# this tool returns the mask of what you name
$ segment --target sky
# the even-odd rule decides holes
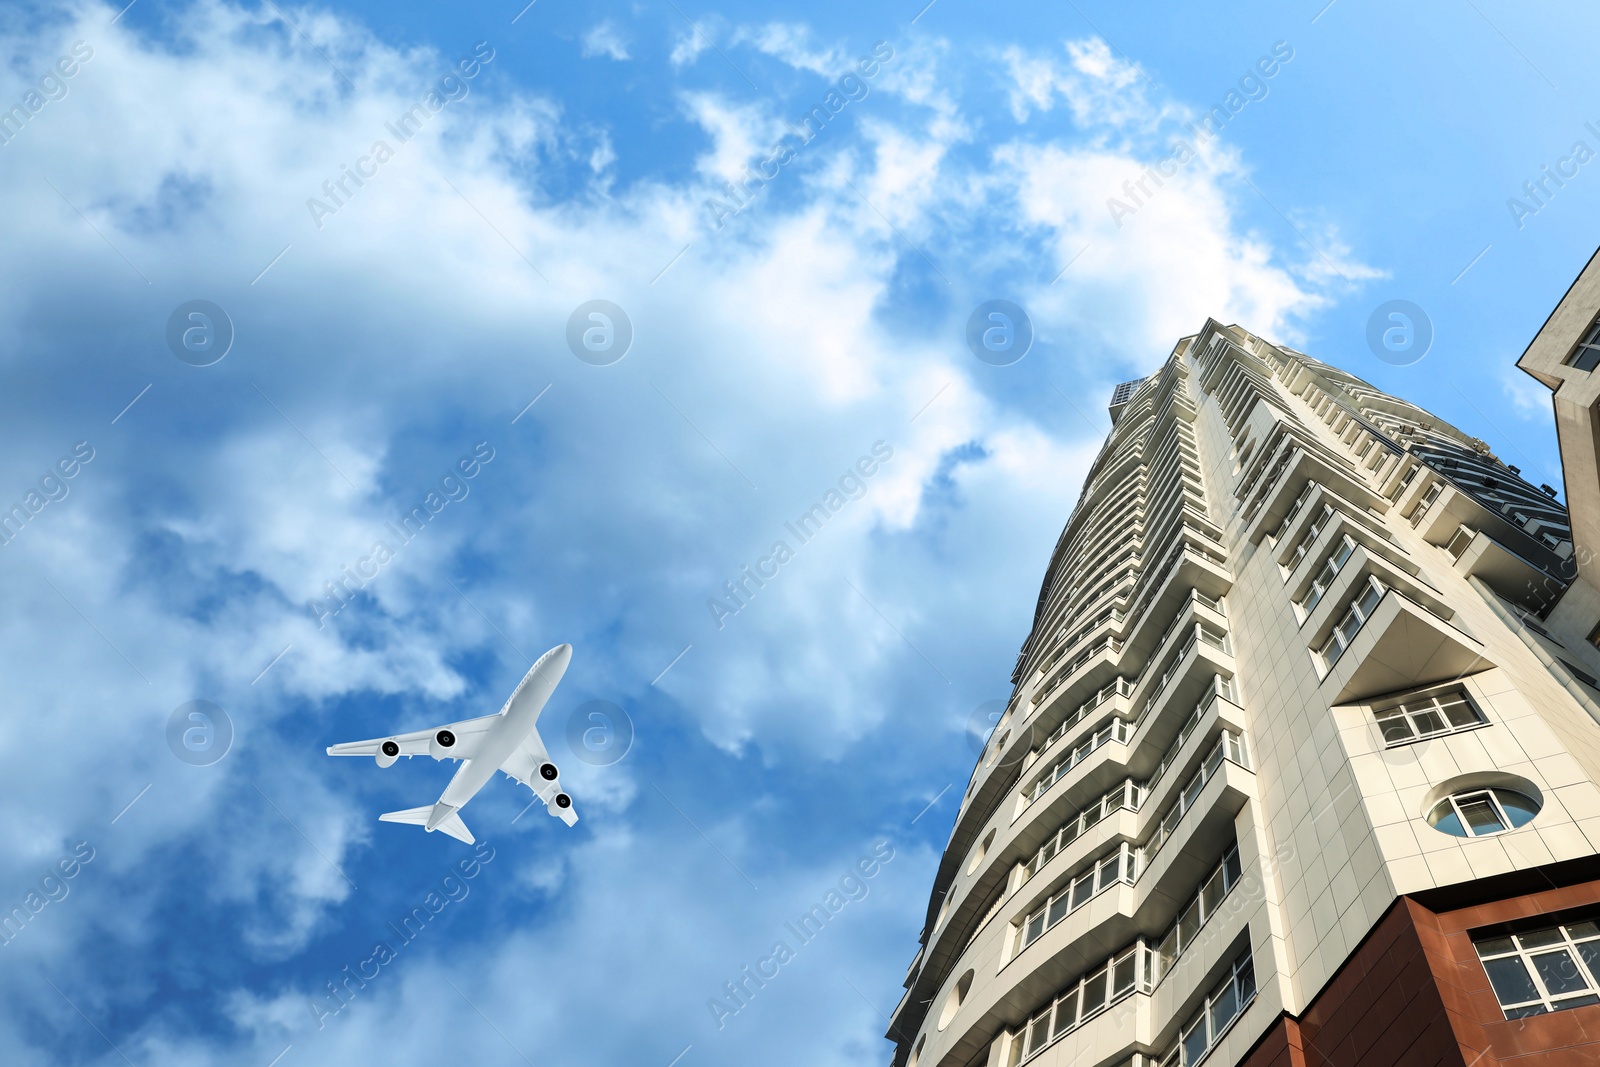
[[[1149,373],[1209,316],[1307,352],[1439,413],[1539,480],[1561,485],[1548,394],[1512,365],[1600,240],[1594,9],[1481,0],[1207,5],[891,3],[384,3],[10,3],[0,10],[0,411],[0,505],[23,509],[1,543],[0,910],[22,910],[0,939],[0,1061],[59,1064],[876,1064],[926,912],[928,890],[994,701],[1004,701],[1049,554],[1105,432],[1111,387]],[[479,847],[376,818],[436,800],[454,764],[328,759],[325,747],[494,713],[541,652],[569,641],[575,656],[539,723],[581,818],[570,830],[501,777],[462,811]],[[1407,300],[1403,353],[1372,344]],[[804,941],[787,926],[821,903],[832,918]],[[995,322],[1013,338],[1002,359],[980,341]],[[418,507],[429,521],[403,539],[392,530]]]

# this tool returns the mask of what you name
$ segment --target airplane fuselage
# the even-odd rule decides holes
[[[564,644],[543,655],[519,686],[496,722],[484,736],[472,758],[463,760],[428,819],[427,828],[432,830],[451,813],[460,809],[487,783],[497,770],[534,730],[540,713],[567,669],[572,653],[571,644]]]

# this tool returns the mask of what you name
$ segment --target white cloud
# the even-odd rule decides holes
[[[64,40],[94,39],[73,93],[29,121],[0,181],[14,224],[0,250],[0,358],[19,373],[48,350],[72,378],[70,399],[20,419],[1,462],[6,485],[24,485],[80,434],[101,454],[7,549],[0,664],[27,712],[0,729],[8,802],[1,872],[26,882],[66,841],[99,834],[105,861],[82,876],[138,886],[125,900],[87,893],[28,933],[43,950],[91,945],[150,959],[177,856],[203,855],[209,882],[184,900],[236,935],[238,987],[218,991],[243,1037],[152,1014],[126,1045],[168,1062],[267,1061],[295,1039],[297,1062],[412,1061],[498,1043],[446,977],[521,1043],[669,1061],[678,1029],[845,858],[787,860],[787,831],[820,777],[900,787],[959,742],[965,709],[1002,689],[1046,556],[1098,441],[1053,399],[1032,408],[1008,391],[1074,393],[1147,371],[1208,314],[1290,338],[1327,283],[1240,223],[1229,180],[1244,165],[1210,152],[1123,222],[1104,202],[1142,170],[1136,150],[1098,141],[1002,140],[992,154],[958,157],[970,123],[937,73],[953,51],[931,44],[885,67],[886,89],[821,139],[723,232],[707,228],[702,204],[771,146],[791,106],[677,90],[688,122],[709,136],[699,154],[617,187],[617,156],[634,150],[604,129],[575,133],[557,100],[476,90],[434,113],[363,185],[351,184],[319,230],[305,201],[358,160],[457,58],[380,42],[328,14],[296,19],[358,88],[267,16],[197,4],[172,48],[84,7],[78,22],[10,41],[12,56],[55,55]],[[553,748],[565,714],[590,696],[641,710],[637,761],[566,769],[585,819],[578,836],[550,835],[538,810],[506,832],[505,897],[484,885],[368,995],[362,1009],[305,1047],[290,1034],[313,981],[289,970],[298,951],[334,924],[379,923],[335,868],[439,844],[376,813],[432,797],[448,768],[329,765],[323,745],[490,711],[526,667],[525,656],[570,639],[579,649],[559,707],[551,706]],[[727,1046],[777,1063],[880,1063],[875,1015],[832,978],[841,964],[881,972],[884,945],[842,937],[803,957]],[[797,551],[793,563],[718,630],[705,606],[879,439],[895,450],[863,495]],[[497,456],[320,630],[306,606],[479,440]],[[1139,105],[1127,70],[1090,42],[1019,98],[1155,124],[1167,105]],[[1004,278],[1036,318],[1041,352],[1010,379],[967,354],[959,325],[992,278]],[[179,364],[159,339],[172,307],[200,293],[226,306],[239,330],[234,352],[210,369]],[[175,705],[199,695],[225,705],[240,730],[235,751],[212,768],[177,763],[161,734]],[[625,306],[636,330],[627,358],[603,369],[567,351],[563,329],[578,304],[600,296]],[[871,900],[882,916],[914,914],[933,858],[906,853]],[[831,71],[837,58],[795,27],[766,27],[749,44],[800,69]],[[475,802],[467,821],[498,835],[526,795],[500,780]],[[641,1004],[636,1023],[578,1034],[579,1004]],[[502,930],[471,909],[549,902],[544,923]],[[783,887],[752,899],[729,864]],[[35,1053],[36,1032],[0,1031],[0,1047]],[[148,782],[151,791],[114,827],[108,822]]]
[[[606,56],[613,60],[621,61],[631,59],[625,41],[615,23],[610,20],[605,20],[595,25],[583,35],[581,54],[587,58]]]
[[[1521,419],[1549,424],[1553,422],[1551,393],[1549,389],[1521,371],[1513,368],[1504,371],[1501,380],[1502,389],[1514,412]]]

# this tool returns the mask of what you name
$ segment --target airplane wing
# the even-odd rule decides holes
[[[333,745],[326,750],[330,756],[369,756],[392,760],[401,756],[431,755],[436,759],[471,760],[483,737],[501,715],[493,714],[429,729],[368,740]]]
[[[539,773],[542,766],[555,769],[536,727],[524,739],[500,767],[508,776],[529,787],[545,803],[550,814],[560,819],[570,827],[579,820],[569,797],[562,788],[558,777],[547,780]],[[560,803],[564,797],[566,804]]]

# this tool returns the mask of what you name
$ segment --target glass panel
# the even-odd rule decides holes
[[[1178,920],[1179,950],[1181,951],[1192,943],[1200,925],[1200,917],[1198,901],[1190,903]]]
[[[1410,723],[1405,716],[1402,708],[1398,707],[1375,713],[1381,728],[1385,742],[1391,744],[1412,739],[1414,735]]]
[[[1516,950],[1515,944],[1510,937],[1500,937],[1486,940],[1476,943],[1475,947],[1480,958],[1510,953]]]
[[[1442,710],[1454,727],[1461,728],[1477,724],[1483,721],[1481,717],[1473,706],[1464,698],[1459,695],[1454,695],[1445,698]]]
[[[1072,1027],[1076,1021],[1076,1014],[1078,995],[1078,990],[1076,985],[1058,1000],[1055,1009],[1055,1024],[1053,1036],[1058,1036]]]
[[[1370,579],[1357,605],[1363,617],[1369,617],[1383,594],[1383,587]]]
[[[1101,861],[1098,868],[1098,882],[1097,891],[1107,889],[1118,877],[1118,866],[1120,862],[1120,854]]]
[[[1565,929],[1569,937],[1576,941],[1593,937],[1600,937],[1600,924],[1590,921],[1568,924]]]
[[[1513,828],[1525,825],[1536,815],[1539,809],[1532,800],[1518,793],[1507,790],[1499,789],[1494,791]]]
[[[1103,968],[1086,979],[1083,986],[1083,1014],[1085,1018],[1091,1013],[1099,1010],[1105,1005],[1107,989],[1107,971]]]
[[[1586,941],[1578,944],[1577,952],[1589,969],[1592,984],[1600,985],[1600,941]]]
[[[1354,636],[1359,630],[1364,621],[1364,617],[1353,608],[1342,619],[1338,628],[1338,633],[1347,647]]]
[[[1353,543],[1347,534],[1343,539],[1339,547],[1330,561],[1335,571],[1345,563],[1353,551]]]
[[[1210,877],[1203,888],[1201,894],[1201,904],[1203,917],[1208,918],[1214,914],[1224,894],[1223,873],[1219,867]]]
[[[1169,971],[1178,953],[1178,934],[1177,927],[1175,924],[1166,934],[1162,940],[1157,952],[1157,979]]]
[[[1029,918],[1024,935],[1024,945],[1030,944],[1043,933],[1045,921],[1045,914],[1043,910]]]
[[[1536,949],[1564,943],[1564,938],[1559,927],[1553,927],[1522,934],[1518,936],[1517,941],[1523,949]]]
[[[1246,957],[1236,966],[1236,978],[1238,989],[1239,1000],[1241,1004],[1246,1002],[1257,992],[1253,970],[1253,959]]]
[[[1513,956],[1484,961],[1484,968],[1501,1004],[1506,1005],[1539,999],[1539,994],[1521,958]]]
[[[1415,714],[1413,721],[1417,732],[1422,735],[1428,735],[1447,731],[1450,728],[1443,715],[1434,709],[1430,708]]]
[[[1237,994],[1231,974],[1221,987],[1214,994],[1210,1004],[1211,1029],[1213,1034],[1219,1033],[1233,1018],[1237,1011],[1238,1005]]]
[[[1197,799],[1205,781],[1204,773],[1198,773],[1185,789],[1182,798],[1182,809],[1186,810],[1192,806]]]
[[[1460,837],[1469,836],[1455,810],[1448,799],[1439,803],[1429,815],[1428,820],[1433,827],[1443,832]]]
[[[1070,912],[1070,904],[1068,894],[1064,893],[1051,902],[1046,925],[1052,927]]]
[[[1541,1004],[1536,1004],[1514,1009],[1506,1009],[1505,1014],[1508,1019],[1516,1019],[1539,1015],[1545,1013],[1549,1010]]]
[[[1225,885],[1230,888],[1238,882],[1241,874],[1241,863],[1238,851],[1234,847],[1224,858]]]
[[[1030,1055],[1040,1049],[1047,1043],[1050,1019],[1050,1012],[1046,1011],[1035,1020],[1030,1030],[1028,1045],[1028,1051]]]
[[[1137,958],[1136,953],[1130,952],[1114,963],[1112,973],[1112,993],[1114,997],[1132,988],[1136,977],[1136,966]]]
[[[1073,887],[1072,906],[1075,909],[1083,904],[1093,895],[1094,888],[1094,876],[1092,871],[1079,878]]]
[[[1487,795],[1483,793],[1474,793],[1456,799],[1457,806],[1472,834],[1479,836],[1498,832],[1506,828],[1494,806]]]
[[[1582,991],[1589,988],[1589,982],[1570,953],[1565,948],[1532,956],[1534,967],[1549,993],[1553,996]]]
[[[1184,1032],[1182,1042],[1184,1067],[1191,1067],[1198,1062],[1205,1052],[1208,1046],[1207,1033],[1203,1011],[1201,1016]]]

